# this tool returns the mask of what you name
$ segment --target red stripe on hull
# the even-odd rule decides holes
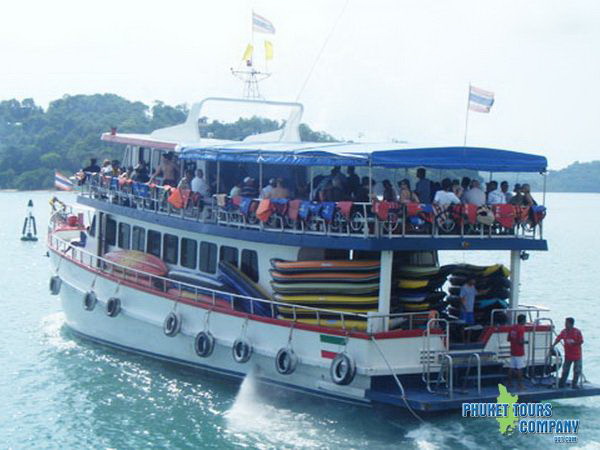
[[[321,350],[321,357],[324,358],[329,359],[333,359],[339,354],[334,352],[323,350]]]

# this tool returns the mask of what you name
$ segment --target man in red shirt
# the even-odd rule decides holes
[[[583,337],[581,331],[574,327],[574,318],[568,317],[565,321],[565,327],[557,337],[552,346],[553,347],[563,339],[565,358],[561,377],[559,381],[559,387],[562,388],[565,386],[571,366],[574,365],[572,387],[575,388],[580,388],[579,383],[578,384],[582,371],[582,351]]]
[[[511,356],[508,375],[508,386],[512,388],[512,380],[515,375],[518,382],[518,387],[520,391],[524,390],[522,375],[522,369],[525,368],[525,351],[524,347],[525,341],[525,326],[526,318],[524,314],[520,314],[517,318],[517,323],[512,326],[507,336],[507,340],[510,342],[511,352]]]

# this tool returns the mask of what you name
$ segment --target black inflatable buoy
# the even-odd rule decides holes
[[[32,211],[33,209],[33,203],[31,198],[28,203],[28,211],[27,215],[24,220],[22,231],[21,241],[36,241],[38,240],[37,236],[37,232],[36,221]]]

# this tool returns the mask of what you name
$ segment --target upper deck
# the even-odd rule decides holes
[[[267,212],[261,211],[261,199],[216,195],[196,202],[188,201],[186,207],[176,209],[168,200],[169,190],[159,186],[132,182],[119,184],[118,179],[96,176],[83,186],[78,203],[110,213],[178,229],[258,242],[305,247],[365,250],[371,251],[398,250],[547,250],[547,242],[543,238],[543,222],[535,219],[531,208],[508,205],[497,205],[489,208],[494,214],[493,223],[486,225],[477,221],[475,205],[456,205],[446,209],[426,204],[388,202],[384,201],[364,202],[312,202],[300,200],[279,200],[271,202]]]
[[[177,192],[174,188],[98,176],[89,177],[78,202],[109,212],[173,227],[240,239],[306,247],[355,249],[360,250],[548,250],[543,235],[543,218],[546,208],[517,206],[506,204],[481,208],[471,204],[444,206],[431,203],[431,199],[420,199],[420,203],[385,201],[375,191],[374,180],[396,184],[401,170],[408,179],[410,170],[417,168],[439,171],[451,171],[452,176],[458,176],[456,170],[484,171],[492,173],[519,172],[532,174],[546,172],[546,157],[513,151],[474,147],[421,147],[400,143],[370,144],[346,142],[300,142],[298,129],[303,109],[301,104],[216,98],[210,98],[192,106],[186,123],[144,135],[106,133],[101,137],[104,141],[127,144],[124,160],[128,166],[143,161],[155,170],[166,152],[173,152],[181,172],[186,168],[202,168],[211,193],[203,198],[185,191]],[[201,136],[199,122],[204,121],[205,102],[245,107],[287,107],[289,111],[280,130],[246,137],[243,141],[221,141]],[[368,193],[361,199],[352,194],[340,199],[319,198],[319,180],[330,178],[329,171],[334,166],[352,167],[369,182]],[[272,177],[280,177],[291,187],[304,186],[303,196],[295,188],[287,198],[260,200],[258,192]],[[229,196],[231,188],[250,175],[257,182],[257,194],[249,197]]]

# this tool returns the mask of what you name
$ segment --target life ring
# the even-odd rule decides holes
[[[60,291],[62,282],[61,278],[57,275],[55,275],[50,278],[49,284],[49,288],[51,295],[58,295]]]
[[[242,338],[239,338],[234,341],[233,345],[232,350],[233,359],[238,363],[246,363],[250,358],[252,354],[253,349],[251,344],[246,340]]]
[[[84,309],[88,311],[92,311],[95,307],[97,302],[97,297],[94,291],[89,291],[85,294],[83,303]]]
[[[275,365],[278,372],[283,375],[288,375],[294,372],[296,368],[298,362],[298,358],[293,349],[286,347],[280,349],[277,354],[275,360]]]
[[[106,307],[106,312],[107,316],[111,317],[115,317],[120,313],[121,309],[121,302],[119,298],[115,297],[112,297],[107,300]]]
[[[334,383],[340,385],[346,385],[350,384],[353,380],[356,372],[356,366],[352,358],[345,353],[339,353],[333,360],[331,364],[330,371],[331,378]]]
[[[163,326],[163,330],[166,336],[172,337],[178,334],[181,328],[181,319],[179,315],[174,312],[170,312],[167,316],[164,321]]]
[[[194,343],[194,348],[197,355],[201,357],[209,357],[213,352],[215,344],[215,340],[211,333],[207,331],[202,331],[197,334]]]

